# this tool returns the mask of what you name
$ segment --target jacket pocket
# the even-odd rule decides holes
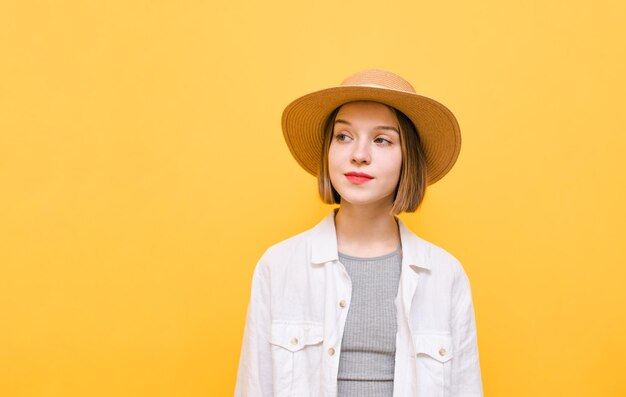
[[[415,334],[414,341],[416,356],[417,375],[416,373],[418,388],[422,395],[429,396],[446,397],[450,395],[451,379],[451,360],[454,355],[452,339],[450,334]]]
[[[271,335],[273,380],[274,395],[278,397],[289,396],[306,396],[314,390],[319,389],[322,354],[323,328],[322,323],[302,322],[280,322],[274,321],[272,325]],[[306,390],[306,394],[301,393]]]

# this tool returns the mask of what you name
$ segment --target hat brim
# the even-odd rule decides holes
[[[430,98],[407,92],[371,86],[339,86],[310,93],[295,100],[286,107],[282,116],[282,129],[287,144],[293,156],[306,171],[316,176],[319,168],[323,143],[323,127],[330,113],[339,106],[353,101],[375,101],[391,106],[405,114],[413,123],[417,129],[425,154],[427,166],[427,184],[432,184],[441,179],[453,166],[460,152],[461,138],[458,122],[450,110],[440,103]]]

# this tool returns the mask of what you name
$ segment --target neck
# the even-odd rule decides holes
[[[338,250],[344,254],[359,257],[371,257],[383,255],[395,251],[400,241],[398,226],[395,218],[391,213],[391,205],[387,204],[383,205],[377,204],[366,206],[356,206],[349,203],[342,203],[335,217]]]

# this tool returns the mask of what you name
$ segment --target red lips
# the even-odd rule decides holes
[[[354,184],[362,184],[367,182],[373,179],[374,177],[365,173],[355,172],[349,172],[345,174],[344,174],[349,181]]]

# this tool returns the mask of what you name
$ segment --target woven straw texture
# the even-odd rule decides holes
[[[418,131],[427,162],[428,185],[432,184],[439,180],[452,168],[460,152],[461,141],[460,130],[455,117],[444,105],[432,99],[416,94],[412,86],[402,78],[392,73],[379,70],[367,70],[356,74],[348,78],[339,86],[314,92],[297,99],[287,106],[283,113],[282,128],[286,142],[293,156],[304,169],[313,175],[317,175],[321,156],[324,123],[333,110],[346,103],[361,100],[367,100],[383,103],[393,107],[404,113],[414,124]]]

